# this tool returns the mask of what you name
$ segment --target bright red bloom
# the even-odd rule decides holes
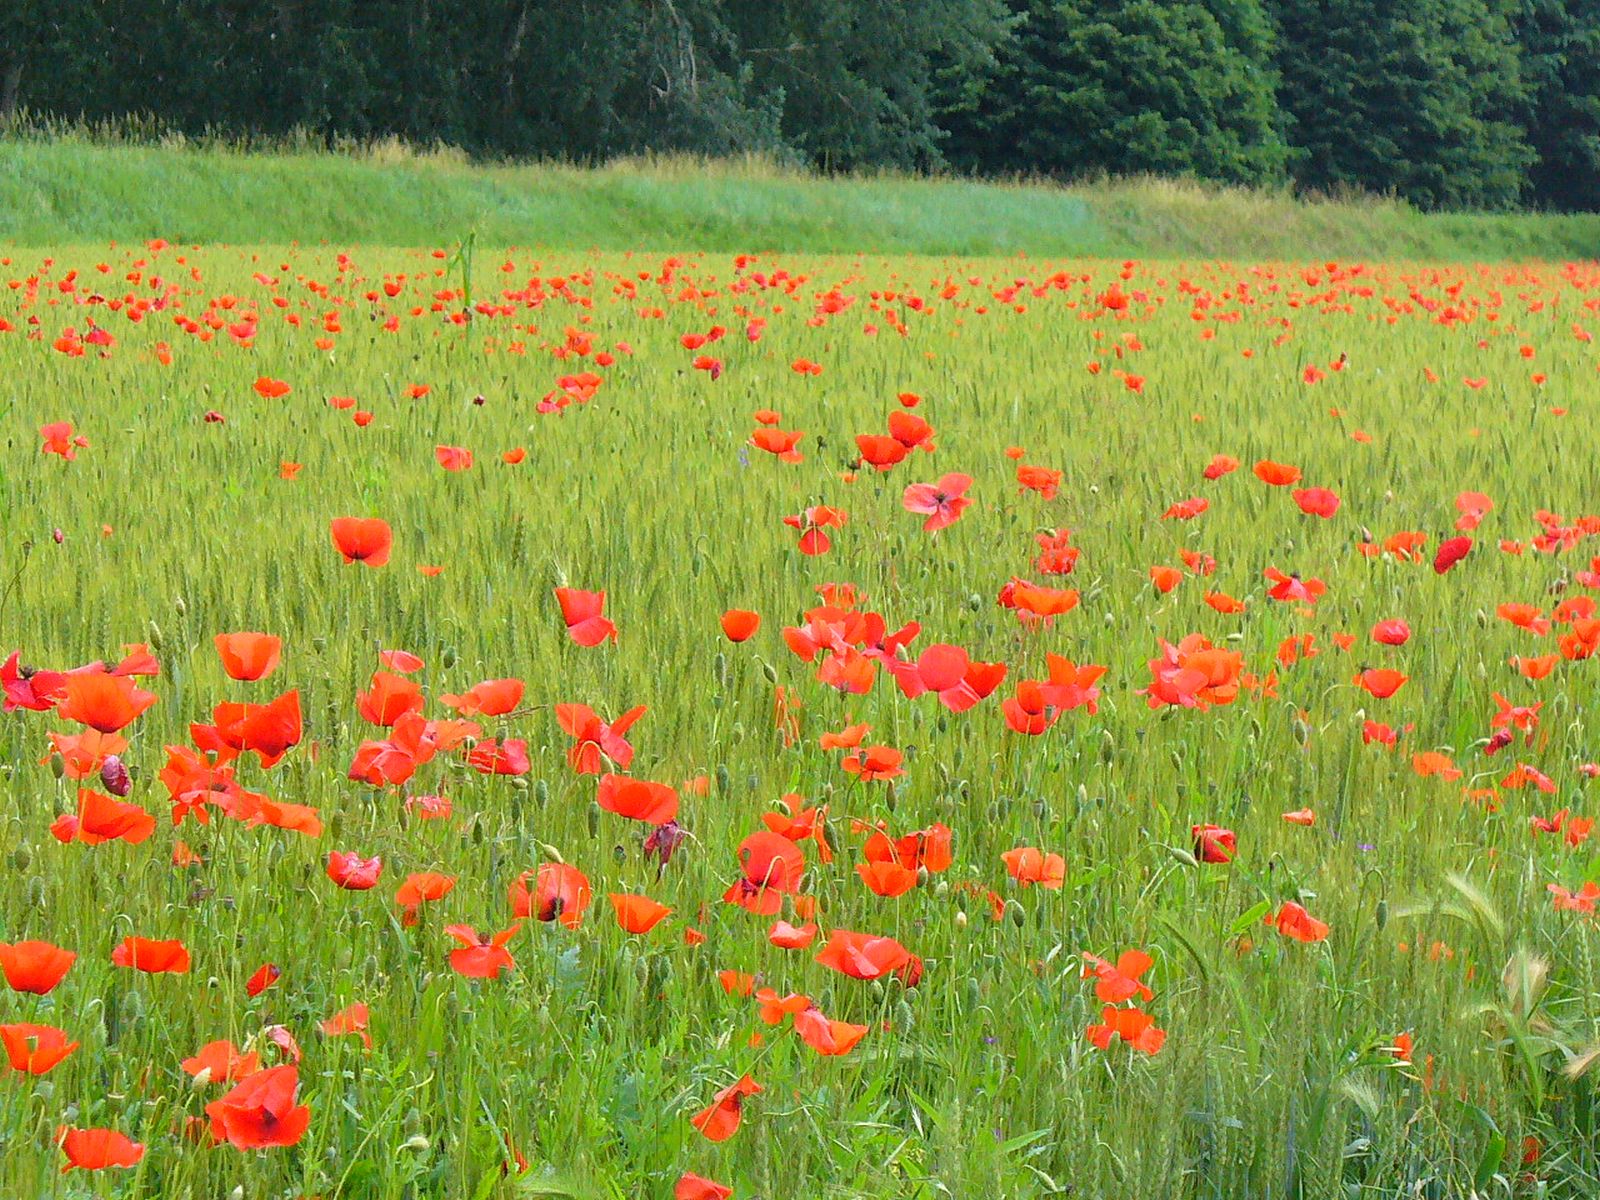
[[[37,1076],[45,1074],[52,1070],[79,1047],[80,1043],[70,1040],[63,1030],[47,1025],[18,1023],[0,1025],[0,1043],[13,1070]]]
[[[578,869],[563,863],[547,862],[540,865],[537,872],[525,872],[508,888],[508,898],[516,918],[532,917],[544,922],[557,920],[569,929],[577,929],[592,898],[592,889],[588,878]],[[529,878],[537,880],[531,894],[526,885]]]
[[[129,677],[94,671],[81,673],[70,673],[66,678],[56,706],[57,714],[63,719],[77,722],[107,734],[117,733],[158,701],[155,694],[137,688]]]
[[[604,591],[594,592],[562,587],[553,589],[568,633],[574,642],[583,647],[593,647],[608,639],[616,641],[618,636],[616,625],[603,615],[606,596]]]
[[[46,995],[61,983],[77,956],[74,951],[66,950],[44,941],[24,941],[12,944],[0,942],[0,969],[8,986],[14,991],[38,995]]]
[[[62,843],[80,842],[87,845],[95,845],[114,840],[122,840],[132,844],[140,844],[155,831],[155,819],[139,805],[120,801],[89,789],[80,788],[78,792],[78,810],[76,815],[69,814],[61,816],[51,826],[51,834]]]
[[[219,1099],[206,1106],[205,1111],[211,1122],[212,1135],[217,1142],[225,1141],[241,1151],[294,1145],[301,1140],[310,1125],[310,1107],[295,1103],[299,1085],[298,1068],[291,1063],[250,1075]]]
[[[61,1126],[56,1130],[56,1142],[66,1156],[67,1162],[62,1168],[63,1175],[73,1169],[96,1170],[134,1167],[144,1158],[145,1146],[132,1141],[118,1131],[103,1128],[83,1129]]]
[[[260,680],[271,674],[279,663],[281,651],[281,639],[264,633],[246,632],[216,635],[214,641],[226,673],[235,680],[248,681]]]
[[[347,563],[361,562],[369,567],[381,567],[389,561],[393,543],[393,533],[388,523],[378,518],[341,517],[331,521],[330,530],[333,544]]]
[[[478,715],[493,717],[510,713],[518,707],[524,695],[525,685],[521,679],[505,678],[478,683],[461,695],[444,694],[438,697],[440,703],[456,710],[463,718]]]
[[[635,706],[610,723],[604,722],[590,706],[579,704],[559,704],[554,707],[557,719],[563,731],[576,740],[566,755],[569,764],[578,774],[600,774],[606,759],[625,771],[630,765],[634,754],[633,746],[623,736],[647,710],[645,706]]]
[[[365,860],[355,853],[332,851],[328,856],[326,871],[329,878],[339,887],[352,891],[368,890],[376,886],[380,879],[382,871],[382,861],[379,855]]]
[[[1328,925],[1314,918],[1300,904],[1286,900],[1276,914],[1266,916],[1264,924],[1273,925],[1285,936],[1307,943],[1319,942],[1327,938],[1329,931]]]
[[[604,774],[598,782],[597,801],[601,809],[632,819],[655,825],[661,825],[676,818],[678,810],[678,792],[668,785],[642,780],[638,780],[615,774]]]
[[[461,948],[450,951],[450,965],[457,973],[470,978],[495,979],[503,972],[513,971],[516,964],[504,945],[521,929],[521,922],[516,922],[506,929],[492,935],[478,933],[473,927],[460,924],[447,926],[444,932],[462,944]]]
[[[691,1123],[709,1140],[715,1142],[725,1141],[736,1133],[742,1120],[742,1102],[745,1097],[760,1093],[763,1089],[748,1075],[744,1075],[740,1080],[718,1092],[709,1106],[691,1118]]]
[[[186,974],[190,969],[191,962],[189,952],[181,940],[156,940],[131,936],[124,939],[113,951],[112,960],[114,965],[147,973],[163,973]]]

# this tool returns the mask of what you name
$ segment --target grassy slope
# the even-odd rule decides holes
[[[1069,188],[893,178],[835,181],[741,165],[625,164],[594,170],[541,166],[472,167],[447,157],[294,155],[247,155],[230,151],[96,145],[67,140],[0,142],[0,244],[39,245],[162,237],[181,242],[318,242],[411,245],[451,243],[473,229],[485,243],[604,249],[780,250],[1122,256],[1501,258],[1588,258],[1600,253],[1600,216],[1427,216],[1384,202],[1299,203],[1281,197],[1146,180]]]

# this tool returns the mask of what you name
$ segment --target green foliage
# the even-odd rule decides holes
[[[1172,4],[1143,0],[1015,0],[1016,29],[990,70],[973,78],[952,71],[950,106],[945,117],[952,130],[952,158],[959,164],[986,171],[1026,170],[1062,176],[1149,171],[1231,182],[1269,182],[1280,177],[1287,150],[1277,128],[1270,27],[1258,2],[1242,0],[1217,5],[1201,2]]]
[[[449,145],[475,156],[592,164],[641,153],[752,154],[829,171],[954,169],[988,175],[1159,174],[1233,183],[1392,194],[1427,209],[1592,208],[1600,198],[1600,0],[907,0],[489,0],[380,4],[348,0],[15,0],[0,6],[0,123],[21,115],[130,123],[149,132],[324,145],[397,138],[418,146]]]
[[[1531,110],[1527,124],[1529,140],[1537,157],[1530,171],[1531,197],[1542,206],[1563,210],[1593,209],[1600,201],[1600,0],[1525,0],[1518,24]]]
[[[6,1020],[60,1025],[82,1046],[43,1079],[9,1072],[0,1096],[0,1196],[120,1200],[328,1197],[344,1200],[664,1200],[685,1168],[770,1200],[1101,1197],[1594,1196],[1598,926],[1544,891],[1600,875],[1593,847],[1530,831],[1531,815],[1593,813],[1597,658],[1532,683],[1509,662],[1554,643],[1492,616],[1499,602],[1576,600],[1595,540],[1556,554],[1496,550],[1538,531],[1532,512],[1592,513],[1592,346],[1571,336],[1570,282],[1556,267],[1316,268],[974,258],[794,257],[511,250],[482,233],[412,250],[313,243],[295,247],[55,246],[6,253],[1,285],[0,654],[60,668],[152,643],[159,702],[127,730],[133,802],[160,819],[147,842],[61,845],[47,830],[77,792],[42,763],[55,714],[0,713],[0,828],[6,830],[0,940],[45,937],[80,954],[61,989],[44,997],[0,992]],[[787,649],[780,630],[841,580],[859,584],[872,609],[1013,667],[1002,696],[1057,653],[1108,666],[1099,712],[1071,711],[1039,738],[1007,733],[994,696],[959,716],[880,677],[870,695],[840,695]],[[429,710],[487,676],[526,679],[528,707],[484,726],[530,742],[530,779],[484,778],[450,754],[424,765],[412,788],[451,797],[452,818],[429,820],[344,774],[370,727],[352,705],[385,647],[418,653]],[[845,979],[766,939],[769,921],[723,903],[740,839],[789,791],[829,807],[834,863],[807,854],[823,927],[892,932],[928,963],[917,989]],[[321,838],[214,816],[172,828],[161,766],[220,702],[260,702],[293,686],[301,691],[307,740],[270,771],[245,754],[237,778],[253,791],[320,810]],[[312,1130],[299,1147],[243,1155],[184,1135],[224,1085],[193,1081],[178,1064],[214,1038],[280,1058],[264,1025],[295,1033]],[[551,704],[582,701],[608,715],[649,706],[630,734],[639,778],[724,781],[681,798],[688,841],[661,872],[641,854],[642,829],[594,806],[594,779],[573,776]],[[480,983],[451,972],[447,923],[505,928],[510,882],[556,855],[590,875],[597,901],[577,929],[531,920],[513,937],[514,975]],[[1277,690],[1207,711],[1151,712],[1139,694],[1158,642],[1196,629],[1238,653]],[[1152,1059],[1084,1037],[1101,1010],[1078,955],[1144,947],[1165,1047]],[[1028,630],[993,601],[1048,528],[1072,528],[1081,604],[1050,627]],[[948,823],[955,863],[894,901],[861,885],[858,821],[899,834]],[[727,968],[871,1029],[849,1056],[820,1058],[718,984]],[[1463,486],[1494,497],[1473,556],[1451,573],[1357,550],[1364,533],[1449,529]],[[856,433],[881,427],[900,389],[919,392],[939,448],[888,473],[839,478]],[[1345,499],[1335,520],[1315,519],[1244,471],[1206,482],[1199,469],[1217,451],[1292,462]],[[112,1125],[148,1147],[138,1169],[60,1176],[55,1124]],[[908,753],[901,781],[863,784],[817,741],[852,720]],[[585,650],[567,638],[549,590],[558,581],[606,590],[619,641]],[[935,535],[902,508],[905,483],[968,470],[975,508]],[[339,561],[327,522],[339,514],[382,515],[395,529],[394,559],[377,570]],[[224,675],[212,635],[252,628],[284,638],[272,678],[249,684]],[[109,960],[127,934],[186,938],[195,966],[186,976],[137,976]],[[731,1141],[707,1143],[688,1118],[747,1069],[763,1086]],[[1492,759],[1480,752],[1495,693],[1544,706],[1539,737]],[[821,501],[849,508],[830,555],[807,559],[780,517]],[[999,856],[1022,844],[1062,853],[1069,868],[1059,891],[1015,885]],[[748,446],[757,406],[806,431],[803,463],[782,464]],[[459,875],[457,887],[406,927],[395,909],[398,880],[420,869]],[[1309,615],[1264,596],[1266,564],[1325,577],[1329,592]],[[676,912],[648,938],[623,935],[606,898],[644,891]],[[592,402],[542,416],[533,407],[559,376],[592,366],[606,380]],[[346,893],[324,873],[333,849],[383,857],[380,886]],[[1549,769],[1561,793],[1503,789],[1493,810],[1461,791],[1490,787],[1522,759]],[[1325,943],[1289,941],[1262,921],[1292,897],[1332,927]],[[1215,554],[1216,572],[1159,595],[1145,573],[1186,550]],[[1011,444],[1066,476],[1056,499],[1018,493]],[[691,369],[681,335],[726,322],[721,378]],[[1238,832],[1233,864],[1197,864],[1190,827],[1208,820]],[[1350,685],[1358,666],[1384,662],[1415,677],[1384,702]],[[38,428],[70,419],[89,442],[71,463],[39,452]],[[317,1025],[354,1001],[370,1004],[372,1049]],[[775,684],[802,697],[803,737],[787,746],[772,726]],[[568,325],[632,350],[606,363],[566,352]],[[69,357],[52,340],[92,318],[115,342]],[[765,615],[755,638],[729,645],[716,615],[732,605]],[[905,334],[867,333],[876,294],[898,296]],[[1404,614],[1415,630],[1405,648],[1370,643],[1372,622]],[[1468,776],[1420,778],[1410,756],[1447,750]],[[1364,717],[1407,729],[1397,750],[1362,743]],[[1196,522],[1161,521],[1164,506],[1192,494],[1213,500]],[[458,288],[506,310],[457,325]],[[1314,632],[1317,656],[1277,664],[1283,638]],[[471,471],[440,471],[438,444],[473,448]],[[1122,317],[1094,313],[1112,283],[1137,298]],[[269,960],[284,976],[255,998],[244,981]],[[1202,598],[1215,588],[1248,602],[1225,616]],[[1442,304],[1507,319],[1442,322]],[[263,373],[292,386],[274,400],[252,387]],[[1115,379],[1113,363],[1148,379],[1138,396]],[[829,319],[817,311],[830,293],[856,301]],[[128,293],[167,303],[133,320]],[[325,401],[356,396],[369,426]],[[179,837],[204,861],[169,867]],[[1346,359],[1311,387],[1302,368]],[[769,324],[750,342],[738,306]]]
[[[386,141],[329,155],[278,144],[272,153],[246,153],[229,141],[155,147],[119,144],[120,126],[87,137],[53,128],[46,138],[0,142],[0,243],[44,246],[58,230],[79,241],[244,242],[255,236],[282,242],[454,246],[464,228],[477,229],[480,243],[622,250],[646,246],[738,252],[753,245],[794,251],[1147,256],[1193,255],[1266,258],[1561,259],[1588,257],[1600,241],[1600,216],[1537,214],[1420,214],[1401,203],[1366,199],[1302,202],[1283,194],[1151,178],[1054,186],[880,176],[869,179],[820,178],[758,160],[717,161],[683,158],[620,161],[598,169],[470,164],[449,153],[419,153]]]
[[[1424,208],[1507,208],[1519,201],[1532,154],[1516,119],[1526,99],[1519,46],[1513,38],[1509,0],[1275,0],[1280,30],[1281,103],[1292,124],[1295,179],[1304,186],[1325,191],[1351,187],[1396,194]]]

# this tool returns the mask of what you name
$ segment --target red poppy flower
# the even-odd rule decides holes
[[[668,785],[642,780],[638,780],[615,774],[605,774],[598,782],[597,801],[601,809],[632,819],[660,826],[675,818],[678,811],[678,792]]]
[[[248,681],[260,680],[271,674],[279,663],[281,651],[281,638],[262,633],[247,632],[216,635],[214,641],[226,673],[235,680]]]
[[[740,1080],[718,1092],[709,1106],[691,1118],[691,1123],[709,1140],[715,1142],[725,1141],[736,1133],[742,1120],[742,1102],[745,1097],[760,1093],[763,1089],[748,1075],[744,1075]]]
[[[225,1141],[241,1151],[293,1145],[300,1141],[309,1127],[311,1112],[308,1106],[295,1104],[299,1083],[297,1066],[286,1064],[251,1074],[222,1097],[206,1106],[205,1111],[211,1122],[212,1135],[217,1142]]]
[[[89,789],[78,790],[78,810],[76,815],[67,814],[57,819],[51,826],[51,834],[63,843],[80,842],[87,845],[95,845],[114,840],[122,840],[132,844],[139,844],[148,838],[155,830],[155,818],[138,805],[119,801]]]
[[[618,637],[616,625],[603,615],[606,593],[559,587],[554,590],[569,636],[575,643],[586,648],[597,646],[608,638],[615,642]]]
[[[24,941],[12,944],[0,942],[0,969],[8,986],[14,991],[38,995],[46,995],[61,983],[77,956],[74,951],[66,950],[44,941]]]
[[[59,716],[108,734],[119,732],[158,701],[154,693],[141,690],[126,676],[93,671],[69,674],[65,679],[56,709]]]
[[[369,1006],[357,1001],[319,1023],[319,1028],[324,1035],[335,1036],[358,1035],[368,1051],[372,1048],[372,1039],[368,1029],[370,1014]]]
[[[1024,887],[1036,884],[1048,890],[1060,890],[1065,882],[1066,868],[1063,856],[1053,853],[1046,853],[1034,847],[1023,847],[1004,852],[1001,857],[1011,877]]]
[[[1136,1050],[1151,1055],[1157,1053],[1164,1044],[1166,1032],[1155,1027],[1153,1018],[1135,1008],[1119,1009],[1107,1003],[1102,1012],[1102,1023],[1090,1025],[1086,1031],[1087,1038],[1100,1050],[1109,1049],[1112,1039],[1119,1038]]]
[[[192,1077],[206,1076],[207,1082],[236,1082],[261,1070],[259,1054],[254,1052],[242,1053],[228,1039],[208,1043],[195,1055],[182,1061],[181,1068]]]
[[[67,1163],[62,1169],[62,1174],[74,1169],[95,1170],[133,1167],[143,1160],[145,1149],[143,1144],[135,1143],[119,1132],[104,1128],[84,1129],[61,1126],[56,1130],[56,1142],[66,1156]]]
[[[339,887],[352,891],[368,890],[376,886],[380,879],[382,871],[382,860],[378,855],[365,860],[355,853],[332,851],[328,856],[326,871],[329,878]]]
[[[917,960],[903,945],[891,937],[835,930],[821,952],[816,957],[816,961],[826,967],[858,980],[870,980],[902,971]]]
[[[129,936],[114,949],[111,959],[114,965],[153,974],[158,973],[187,974],[191,963],[189,952],[181,940],[158,940]]]
[[[673,1200],[726,1200],[734,1194],[732,1188],[690,1172],[685,1172],[677,1181],[674,1187]]]
[[[645,706],[636,706],[608,724],[590,706],[579,704],[557,704],[555,710],[559,726],[576,742],[568,749],[567,760],[572,769],[580,774],[600,774],[606,759],[625,770],[630,766],[634,753],[633,747],[623,736],[647,710]]]
[[[1214,864],[1231,862],[1236,852],[1236,836],[1234,831],[1213,824],[1193,825],[1191,831],[1195,856],[1202,862]]]
[[[69,1040],[66,1032],[52,1026],[24,1023],[0,1025],[0,1041],[12,1069],[37,1076],[48,1073],[80,1046],[79,1042]]]
[[[1276,926],[1283,935],[1303,942],[1312,943],[1325,940],[1329,933],[1328,925],[1314,918],[1298,903],[1286,901],[1281,906],[1277,913],[1266,917],[1263,923]]]
[[[450,952],[450,965],[457,973],[469,978],[496,979],[504,972],[514,971],[516,964],[504,945],[521,929],[521,923],[517,922],[506,929],[494,934],[479,934],[473,927],[460,924],[447,926],[443,932],[461,943],[461,947]]]
[[[478,684],[461,695],[442,695],[438,697],[440,703],[456,710],[463,718],[477,715],[490,716],[502,716],[515,710],[523,698],[525,686],[522,680],[513,678],[486,681]]]
[[[674,910],[643,895],[610,893],[608,898],[614,909],[618,925],[627,933],[637,935],[646,934]]]
[[[577,929],[592,898],[592,889],[588,878],[576,868],[563,863],[549,862],[540,865],[537,872],[525,872],[508,888],[508,898],[516,918],[532,917],[544,922],[558,920],[569,929]],[[535,888],[531,894],[526,885],[528,878],[535,878]]]
[[[934,532],[952,525],[973,502],[964,494],[973,483],[972,476],[958,473],[948,473],[934,483],[914,484],[907,487],[903,495],[903,507],[910,512],[927,516],[922,529],[927,532]]]
[[[721,626],[725,635],[730,642],[739,643],[747,640],[758,631],[761,619],[759,613],[747,610],[729,609],[722,615]]]
[[[393,533],[388,523],[378,518],[341,517],[333,520],[330,527],[333,544],[347,563],[361,562],[370,567],[381,567],[389,561],[393,543]]]

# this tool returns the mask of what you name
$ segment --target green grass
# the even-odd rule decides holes
[[[77,787],[44,764],[47,732],[78,728],[50,712],[0,716],[1,941],[47,938],[80,956],[49,997],[0,993],[2,1019],[59,1025],[83,1045],[48,1076],[0,1079],[0,1195],[205,1200],[221,1196],[666,1198],[685,1169],[767,1198],[1321,1197],[1590,1195],[1597,1172],[1593,1074],[1566,1068],[1600,1037],[1594,917],[1554,910],[1545,885],[1600,878],[1594,845],[1530,832],[1532,815],[1594,815],[1596,661],[1564,661],[1536,684],[1508,663],[1558,646],[1495,616],[1499,604],[1584,597],[1594,537],[1554,554],[1527,547],[1541,507],[1570,525],[1595,508],[1595,374],[1592,270],[1375,266],[1355,275],[1209,263],[1007,259],[551,253],[494,249],[484,234],[469,255],[261,244],[201,251],[50,244],[0,265],[0,422],[0,655],[62,669],[147,641],[160,659],[156,704],[126,730],[133,801],[158,818],[145,843],[60,844],[48,830]],[[345,777],[360,743],[387,735],[356,714],[382,648],[420,654],[428,717],[450,716],[438,697],[502,675],[527,681],[525,706],[481,731],[528,740],[528,775],[486,779],[450,753],[423,765],[406,791],[450,796],[453,818],[420,822],[391,790]],[[806,888],[824,928],[892,934],[926,962],[921,986],[851,980],[766,941],[767,920],[723,903],[740,844],[788,792],[828,806],[831,866],[809,844]],[[959,716],[878,676],[870,695],[839,694],[784,645],[823,585],[844,580],[888,621],[1010,667],[997,693]],[[222,701],[264,701],[300,692],[305,738],[271,771],[240,760],[244,787],[321,812],[320,837],[228,819],[171,827],[161,766]],[[183,1133],[224,1086],[194,1084],[179,1062],[222,1037],[283,1061],[263,1030],[276,1024],[298,1038],[310,1130],[298,1146],[245,1154]],[[658,876],[638,824],[596,807],[594,777],[573,774],[551,704],[649,708],[630,734],[639,779],[710,782],[681,796],[688,841]],[[589,874],[597,900],[578,930],[530,920],[510,943],[517,971],[493,982],[453,974],[445,924],[508,927],[507,885],[556,854]],[[1276,682],[1207,711],[1148,708],[1149,660],[1191,631],[1242,654],[1245,671]],[[1169,1038],[1153,1058],[1085,1039],[1100,1010],[1079,955],[1152,954],[1150,1013]],[[719,970],[748,972],[870,1032],[848,1056],[824,1059],[718,986]],[[1076,708],[1038,738],[1009,732],[999,702],[1046,672],[1046,652],[1107,666],[1099,714]],[[862,885],[860,821],[899,834],[949,824],[955,862],[896,900]],[[1430,560],[1465,488],[1493,497],[1473,554],[1448,575],[1359,546],[1415,529]],[[882,431],[901,391],[918,391],[937,446],[884,473],[850,470],[857,435]],[[148,1148],[133,1170],[60,1175],[59,1123],[117,1128]],[[902,779],[861,784],[817,740],[853,720],[907,756]],[[954,471],[972,474],[974,507],[937,535],[901,507],[904,487]],[[620,640],[585,650],[567,638],[551,590],[560,585],[606,590]],[[283,664],[262,683],[227,679],[212,637],[239,629],[282,636]],[[1052,627],[1028,630],[995,597],[1015,575],[1081,592]],[[396,540],[388,566],[346,565],[330,544],[331,518],[382,516]],[[688,1119],[745,1071],[763,1085],[732,1140],[707,1143]],[[111,965],[112,947],[131,934],[186,941],[193,971],[152,977]],[[1344,503],[1323,521],[1250,473],[1264,457],[1295,464]],[[1483,756],[1496,694],[1544,706],[1534,743]],[[819,503],[848,510],[828,556],[804,557],[783,518]],[[1023,845],[1065,856],[1061,890],[1017,886],[1000,856]],[[459,876],[454,892],[402,926],[395,888],[423,869]],[[604,896],[643,891],[675,911],[648,936],[623,934]],[[378,887],[344,892],[324,875],[331,850],[383,857]],[[805,434],[793,465],[747,445],[760,408]],[[1083,556],[1067,577],[1038,575],[1036,533],[1069,528]],[[1294,898],[1332,928],[1317,944],[1286,939],[1261,919]],[[1267,567],[1327,580],[1314,610],[1266,598]],[[1235,863],[1197,865],[1189,828],[1210,821],[1237,831]],[[592,401],[537,413],[560,377],[588,368],[605,379]],[[1009,446],[1065,476],[1055,500],[1019,490]],[[39,452],[39,427],[65,419],[90,441],[72,463]],[[372,1050],[317,1024],[354,1001],[370,1004]],[[1147,571],[1214,554],[1216,571],[1157,594]],[[1388,701],[1352,686],[1357,669],[1385,665],[1412,678]],[[730,645],[717,624],[729,606],[763,614],[754,639]],[[1518,760],[1548,773],[1559,794],[1498,786]],[[395,177],[437,187],[496,175],[404,166]],[[53,343],[93,321],[115,339],[75,357]],[[802,702],[793,745],[774,727],[778,686]],[[1450,753],[1463,778],[1419,777],[1413,753]],[[1414,633],[1401,648],[1371,642],[1373,623],[1401,616]],[[1405,730],[1397,750],[1362,743],[1364,717]],[[472,470],[441,471],[436,445],[473,449]],[[387,169],[322,159],[314,168],[357,181]],[[1279,646],[1306,632],[1319,653],[1286,667]],[[245,190],[269,233],[283,195]],[[284,977],[255,999],[244,982],[265,961]],[[1120,319],[1098,305],[1113,280],[1134,300]],[[478,316],[452,324],[467,265]],[[1187,523],[1161,514],[1193,495],[1211,508]],[[306,163],[226,163],[296,180]],[[1245,465],[1215,482],[1200,472],[1220,452]],[[1226,617],[1203,602],[1214,588],[1249,605]],[[349,396],[374,419],[361,428],[328,397]],[[729,334],[694,351],[680,340],[716,324]],[[1401,1031],[1416,1038],[1412,1065],[1389,1053]],[[509,1136],[532,1165],[503,1174]],[[179,837],[205,861],[169,867]],[[291,388],[266,400],[251,385],[265,375]],[[132,321],[126,296],[165,300]]]
[[[345,155],[305,152],[247,153],[225,147],[106,145],[89,138],[0,139],[0,243],[35,246],[162,237],[180,243],[290,242],[377,245],[443,245],[473,229],[487,243],[570,249],[852,252],[1044,256],[1297,258],[1302,257],[1464,260],[1592,258],[1600,247],[1600,215],[1423,215],[1399,203],[1370,200],[1303,202],[1277,195],[1159,180],[1134,180],[1068,187],[892,177],[836,180],[783,171],[759,162],[713,163],[674,160],[616,164],[595,170],[537,165],[479,166],[448,152],[421,154],[388,144]]]

